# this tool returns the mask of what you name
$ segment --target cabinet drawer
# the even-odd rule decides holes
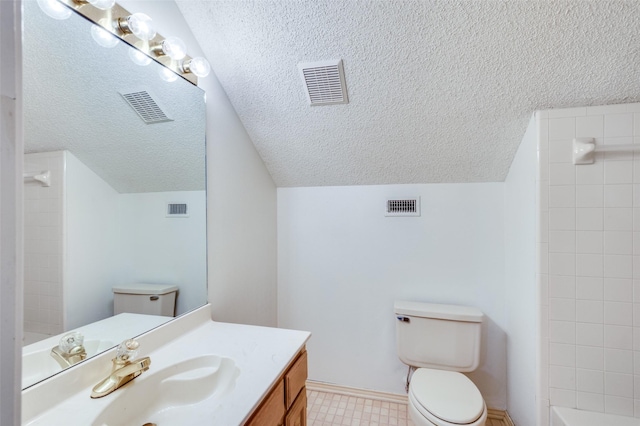
[[[286,408],[289,409],[302,389],[305,387],[307,376],[307,353],[305,350],[298,358],[290,369],[289,369],[285,375],[285,386]]]
[[[283,424],[283,421],[286,410],[284,404],[284,385],[282,380],[280,380],[275,389],[271,392],[260,406],[257,411],[246,424],[248,426],[279,426]]]

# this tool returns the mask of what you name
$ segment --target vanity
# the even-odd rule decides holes
[[[306,425],[307,332],[214,322],[207,298],[205,131],[205,94],[190,78],[176,76],[176,63],[147,50],[148,45],[128,34],[121,41],[81,16],[110,16],[121,7],[101,12],[87,1],[62,0],[66,7],[55,1],[24,2],[24,32],[25,248],[25,333],[44,340],[24,349],[23,363],[26,367],[22,395],[22,425],[162,426],[207,424],[214,425]],[[113,315],[113,290],[129,283],[163,284],[178,287],[176,319],[140,317],[130,314]],[[61,337],[73,329],[83,332],[87,359],[61,371],[59,367],[43,368]],[[137,342],[120,346],[119,356],[117,344],[134,336]],[[157,34],[154,43],[167,41]],[[156,60],[140,54],[142,48]],[[69,8],[89,14],[71,13]]]
[[[183,425],[187,424],[286,426],[306,425],[306,394],[307,356],[305,345],[310,336],[309,332],[214,322],[211,318],[210,304],[154,329],[136,338],[140,345],[139,357],[151,357],[150,369],[125,385],[102,398],[92,399],[90,395],[93,387],[109,374],[116,349],[109,350],[23,391],[22,398],[22,425],[78,424],[95,426],[116,425]]]

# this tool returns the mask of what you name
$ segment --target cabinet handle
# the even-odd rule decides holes
[[[152,301],[156,301],[159,300],[159,296],[155,295],[154,296],[150,296],[150,300]]]

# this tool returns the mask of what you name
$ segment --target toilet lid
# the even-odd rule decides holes
[[[485,406],[483,398],[476,386],[464,375],[458,372],[418,368],[411,378],[410,391],[415,399],[423,408],[436,417],[450,423],[463,424],[472,423],[482,415]]]

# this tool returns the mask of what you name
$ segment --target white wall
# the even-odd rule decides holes
[[[206,300],[206,191],[185,191],[120,194],[72,154],[66,150],[65,218],[64,293],[65,330],[78,327],[113,315],[113,286],[137,282],[171,284],[179,286],[176,312],[179,315],[202,305]],[[167,204],[173,202],[188,204],[189,218],[166,218]]]
[[[547,404],[640,417],[640,156],[631,152],[597,154],[595,163],[588,165],[572,165],[572,140],[576,137],[595,137],[596,145],[640,143],[640,104],[629,104],[542,111],[540,117],[540,229],[539,242],[541,285],[541,349],[540,391],[542,412],[548,416]],[[543,418],[541,424],[548,425],[548,418]]]
[[[276,292],[276,253],[277,247],[276,224],[276,188],[268,172],[213,71],[208,77],[200,80],[199,85],[207,94],[207,231],[208,253],[208,299],[213,307],[213,320],[271,326],[277,325]],[[174,1],[122,0],[120,4],[132,12],[140,11],[152,16],[160,34],[180,36],[186,43],[190,56],[202,56],[202,51]]]
[[[119,240],[118,206],[119,194],[108,184],[71,153],[65,150],[65,199],[64,220],[65,224],[64,287],[64,302],[65,330],[73,329],[108,317],[113,315],[113,297],[111,289],[116,282],[120,269],[118,255],[126,244]]]
[[[173,284],[179,287],[176,310],[177,316],[203,305],[207,299],[206,276],[206,191],[181,191],[171,192],[120,194],[118,219],[119,227],[118,249],[119,253],[118,263],[120,271],[117,283],[121,284],[137,282],[148,283]],[[187,203],[190,217],[180,218],[166,218],[167,203]]]
[[[538,125],[534,114],[531,119],[505,181],[505,210],[504,215],[505,237],[505,293],[507,348],[507,409],[514,423],[520,426],[532,426],[537,424],[536,395],[536,342],[534,337],[538,332],[537,322],[536,247],[536,188]]]
[[[349,386],[403,394],[406,368],[397,358],[395,344],[395,318],[392,306],[395,300],[412,300],[477,306],[486,314],[481,365],[470,377],[479,387],[489,407],[503,409],[506,405],[506,346],[504,331],[504,280],[503,184],[443,184],[298,188],[278,188],[278,324],[282,327],[309,330],[313,334],[309,344],[309,379]],[[385,197],[422,196],[422,217],[384,217]]]
[[[21,14],[20,3],[15,1],[1,1],[0,6],[0,426],[12,426],[20,423],[21,356],[22,322],[23,305],[22,296],[23,285],[22,204],[22,164],[23,160],[21,51]]]

